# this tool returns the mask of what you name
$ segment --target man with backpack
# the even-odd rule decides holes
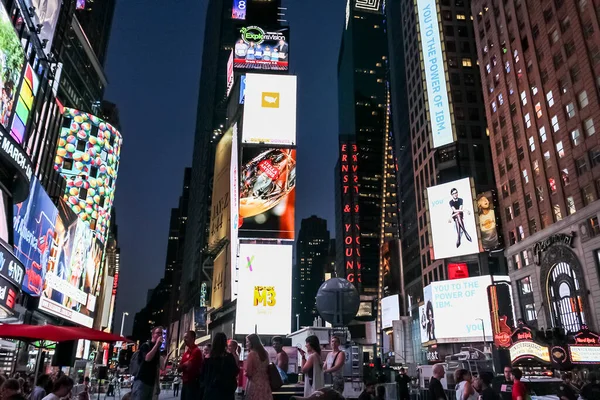
[[[152,335],[150,341],[142,344],[139,349],[132,357],[130,364],[130,373],[135,377],[131,393],[132,400],[152,400],[156,383],[159,376],[160,360],[160,350],[163,339],[163,328],[159,326],[152,329]]]
[[[195,343],[196,335],[195,331],[191,330],[184,335],[184,342],[187,348],[183,355],[178,367],[178,369],[182,374],[182,389],[181,396],[182,400],[198,400],[202,398],[203,394],[200,388],[201,384],[200,380],[203,364],[203,357],[202,352]]]

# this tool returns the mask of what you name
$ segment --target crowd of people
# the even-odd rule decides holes
[[[61,371],[59,371],[51,375],[43,374],[38,376],[37,381],[34,374],[23,374],[16,372],[10,377],[4,375],[0,375],[0,400],[57,400],[67,398],[74,400],[90,400],[89,393],[89,378],[81,378],[77,386],[72,379]]]

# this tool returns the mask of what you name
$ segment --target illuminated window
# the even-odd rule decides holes
[[[543,113],[541,108],[541,104],[539,101],[535,106],[536,115],[538,119],[542,117]]]
[[[563,158],[565,154],[565,153],[562,141],[559,141],[556,145],[556,150],[559,158]]]
[[[581,285],[579,279],[571,265],[563,261],[555,265],[550,271],[547,278],[547,299],[549,306],[556,312],[551,313],[552,322],[552,326],[563,329],[568,332],[576,332],[580,330],[583,324],[586,324],[586,317],[584,313],[583,298],[586,295],[585,290]]]
[[[525,182],[525,184],[529,183],[529,179],[527,170],[525,168],[523,171],[522,169],[523,178]]]
[[[469,58],[463,58],[462,61],[462,66],[465,67],[472,67],[472,60]]]
[[[586,107],[589,103],[587,92],[584,90],[578,94],[578,100],[580,109],[582,109]]]
[[[491,108],[493,113],[495,113],[497,110],[497,106],[495,101],[494,100],[491,104]]]
[[[536,151],[535,150],[535,144],[533,136],[530,136],[528,140],[529,140],[529,144],[530,152]]]
[[[584,129],[586,133],[586,136],[591,136],[595,133],[595,129],[593,119],[591,118],[584,120]]]
[[[571,138],[573,146],[578,146],[581,142],[581,138],[580,133],[578,129],[574,129],[576,130],[571,131]]]
[[[552,91],[550,91],[546,94],[547,104],[548,102],[548,107],[552,107],[554,104],[553,95]]]
[[[551,158],[550,151],[545,151],[543,157],[544,155],[544,161],[546,168],[552,167],[551,166],[550,162]]]
[[[561,179],[563,183],[564,186],[568,186],[570,182],[569,177],[569,172],[567,168],[564,168],[561,172]]]
[[[554,132],[558,132],[559,128],[558,116],[553,116],[551,120],[552,125],[553,129]]]
[[[521,100],[523,105],[526,105],[527,104],[527,100],[526,93],[527,92],[523,91],[521,93]]]
[[[498,101],[500,105],[503,105],[504,102],[502,93],[499,93],[498,96]]]
[[[574,200],[573,196],[569,196],[568,198],[567,196],[567,211],[568,215],[574,214],[576,211],[575,203]]]
[[[546,131],[544,126],[541,126],[539,130],[539,134],[541,142],[544,143],[547,139]]]
[[[524,118],[527,129],[528,128],[532,127],[531,126],[531,122],[529,113],[527,113],[528,114],[525,114]]]
[[[562,215],[561,211],[560,206],[559,204],[554,204],[553,206],[553,210],[555,221],[556,222],[562,220]]]
[[[457,20],[465,20],[466,18],[464,14],[457,14],[456,17]]]
[[[574,104],[572,103],[570,103],[565,106],[565,108],[566,114],[569,119],[574,117],[575,115],[575,111]]]

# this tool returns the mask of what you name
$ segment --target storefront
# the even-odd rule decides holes
[[[513,287],[515,311],[517,318],[521,318],[530,326],[537,328],[562,328],[566,332],[578,332],[585,324],[597,331],[600,327],[600,289],[599,283],[600,259],[600,202],[594,202],[588,206],[538,232],[507,249],[506,254],[509,264],[509,273]]]

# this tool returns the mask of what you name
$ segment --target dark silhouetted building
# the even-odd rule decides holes
[[[494,171],[498,187],[499,214],[502,218],[506,249],[515,300],[515,313],[532,326],[553,327],[575,332],[585,324],[597,331],[600,327],[600,296],[597,289],[600,236],[599,214],[600,210],[600,142],[596,125],[600,130],[600,33],[597,3],[586,1],[522,2],[489,2],[473,0],[472,5],[477,51],[490,137],[493,150]]]
[[[301,225],[296,244],[296,264],[293,273],[292,308],[292,313],[294,317],[299,314],[300,327],[312,325],[313,320],[317,315],[315,300],[318,289],[323,282],[328,265],[330,244],[330,234],[327,228],[327,221],[314,215],[301,221]],[[294,320],[292,326],[296,326],[296,320]]]

